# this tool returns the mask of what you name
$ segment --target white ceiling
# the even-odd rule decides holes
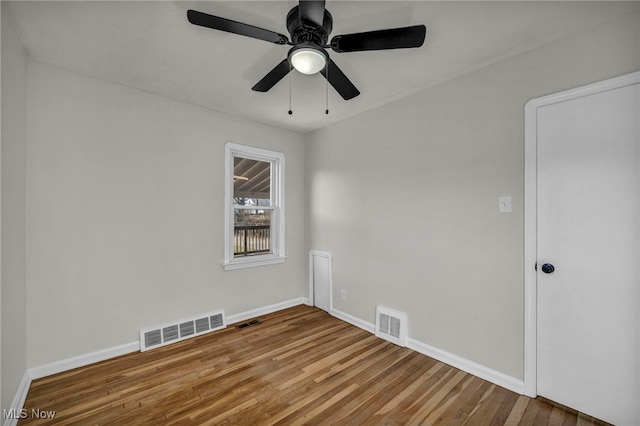
[[[509,2],[353,1],[327,0],[327,7],[334,19],[333,35],[422,24],[427,26],[426,42],[422,48],[375,52],[329,53],[362,94],[346,102],[330,87],[329,92],[329,115],[325,115],[325,80],[319,75],[307,76],[294,72],[291,79],[293,115],[289,117],[289,81],[286,77],[267,93],[254,92],[250,88],[287,55],[288,47],[191,25],[186,18],[186,10],[193,9],[286,34],[285,16],[298,1],[42,1],[21,1],[8,3],[8,12],[28,53],[33,59],[76,72],[295,131],[307,132],[394,100],[454,77],[594,26],[639,8],[640,2],[543,2],[513,1]]]

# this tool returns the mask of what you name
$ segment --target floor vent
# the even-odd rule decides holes
[[[222,329],[226,327],[226,320],[223,311],[220,311],[180,321],[175,323],[149,329],[144,329],[140,331],[140,343],[141,351],[144,351],[160,347],[206,333]]]
[[[246,323],[240,324],[235,327],[238,329],[242,329],[255,325],[261,324],[263,322],[259,320],[253,320]]]
[[[376,326],[375,335],[402,347],[406,347],[407,335],[407,318],[406,314],[383,307],[379,306],[376,309]]]

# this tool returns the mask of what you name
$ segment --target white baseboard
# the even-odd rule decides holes
[[[30,378],[34,380],[73,369],[113,358],[119,356],[138,351],[140,350],[140,345],[137,341],[126,344],[101,350],[86,354],[80,355],[40,366],[31,368],[28,371]]]
[[[295,306],[303,304],[309,304],[309,299],[302,297],[300,298],[294,299],[263,307],[240,313],[227,316],[226,319],[227,324],[232,324],[263,315],[265,315]]]
[[[32,379],[27,370],[23,375],[15,396],[10,407],[8,407],[11,411],[15,413],[19,413],[23,409],[24,405],[30,386]],[[6,426],[15,426],[18,422],[18,418],[11,418],[5,417],[3,425]]]
[[[418,352],[485,380],[520,394],[524,394],[524,382],[520,380],[443,350],[434,347],[411,338],[407,338],[407,347]],[[358,327],[373,334],[375,333],[375,325],[338,310],[333,309],[331,313],[335,317]]]
[[[337,318],[349,323],[360,328],[373,334],[375,333],[375,325],[366,321],[360,319],[351,315],[336,309],[332,309],[330,314]]]
[[[524,394],[524,381],[520,380],[482,365],[456,355],[421,342],[414,339],[409,338],[407,342],[407,347],[418,352],[459,369],[473,375],[519,394]]]

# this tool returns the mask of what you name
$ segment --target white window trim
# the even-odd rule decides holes
[[[285,162],[283,153],[227,142],[225,146],[225,205],[224,258],[223,269],[228,270],[282,263],[286,260],[285,251]],[[272,174],[271,178],[272,192],[272,202],[274,206],[275,220],[273,221],[272,240],[273,253],[240,258],[234,258],[233,248],[234,234],[234,211],[233,196],[234,192],[233,183],[234,160],[235,156],[261,161],[267,161],[272,163]]]

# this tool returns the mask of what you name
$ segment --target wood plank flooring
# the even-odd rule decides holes
[[[331,316],[321,310],[303,305],[260,317],[263,323],[240,330],[232,327],[144,353],[134,353],[34,381],[31,386],[25,405],[27,417],[18,424],[210,425],[252,424],[401,425],[436,424],[459,425],[592,425],[601,423],[593,418],[514,393],[406,348],[401,348]],[[55,419],[43,419],[33,415],[39,413],[43,416],[55,411]]]

